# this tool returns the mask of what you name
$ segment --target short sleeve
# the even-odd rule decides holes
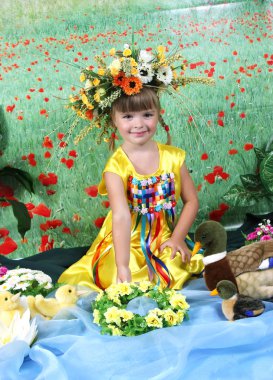
[[[106,172],[110,172],[119,175],[123,180],[124,172],[121,165],[120,164],[121,159],[119,153],[118,149],[110,158],[107,162],[102,174],[102,178],[99,184],[98,189],[99,194],[103,195],[107,195],[107,191],[104,178],[104,173]]]

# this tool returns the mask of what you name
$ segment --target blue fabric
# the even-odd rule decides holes
[[[51,321],[38,320],[39,338],[30,349],[24,342],[11,343],[0,349],[0,380],[7,380],[50,380],[54,379],[63,380],[108,380],[162,380],[166,379],[179,380],[226,380],[273,380],[273,303],[265,301],[265,311],[261,316],[230,322],[226,320],[221,311],[221,301],[219,297],[210,297],[202,279],[190,281],[183,291],[190,305],[189,319],[180,326],[158,330],[136,337],[117,337],[100,335],[99,327],[93,324],[91,314],[87,311],[88,301],[81,308],[77,307]],[[75,319],[65,320],[68,316]]]

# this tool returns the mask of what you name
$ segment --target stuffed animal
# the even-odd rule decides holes
[[[202,246],[205,250],[204,255],[204,262],[205,266],[204,273],[205,282],[209,290],[215,289],[218,282],[225,279],[233,282],[237,286],[239,293],[261,299],[268,299],[273,297],[273,268],[260,270],[265,260],[273,256],[273,240],[257,242],[227,253],[226,250],[227,238],[227,234],[224,228],[220,223],[213,221],[206,221],[198,226],[194,235],[195,245],[193,251],[193,256]]]
[[[16,313],[20,313],[19,314],[21,317],[25,310],[20,301],[20,293],[15,294],[15,295],[11,293],[8,291],[3,291],[5,292],[0,292],[0,320],[8,327],[9,327]]]
[[[264,304],[261,300],[251,297],[237,293],[237,289],[234,283],[227,280],[223,280],[218,282],[216,288],[219,295],[223,300],[222,305],[222,309],[223,313],[228,320],[232,321],[244,318],[255,317],[260,315],[264,312],[265,308]]]
[[[49,319],[55,316],[62,309],[75,306],[77,301],[81,295],[82,295],[88,292],[84,290],[77,290],[73,285],[64,285],[57,289],[55,294],[55,298],[45,298],[41,295],[38,295],[35,297],[34,304],[31,300],[32,306],[32,314],[37,314],[37,312],[44,317]]]

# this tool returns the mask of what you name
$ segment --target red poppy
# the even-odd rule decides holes
[[[241,117],[239,118],[243,118],[242,119],[246,117],[246,114],[245,113],[241,113],[239,116]]]
[[[46,191],[47,195],[50,195],[48,196],[53,195],[57,192],[56,191],[51,189],[47,189]]]
[[[0,238],[1,238],[5,237],[9,235],[9,230],[5,228],[0,228]]]
[[[222,127],[224,126],[224,123],[222,119],[218,119],[217,124]]]
[[[46,251],[53,248],[54,246],[54,241],[52,238],[51,241],[48,235],[45,235],[41,237],[41,243],[39,247],[39,252],[41,252]]]
[[[71,150],[69,153],[69,156],[74,157],[76,158],[78,155],[76,151],[75,150]]]
[[[72,233],[69,227],[64,227],[62,230],[63,233],[68,234],[72,234]]]
[[[64,133],[58,133],[57,136],[58,139],[61,140],[62,140],[65,135]]]
[[[47,150],[44,154],[44,158],[46,158],[46,159],[51,157],[51,153],[48,151]]]
[[[46,217],[50,217],[51,213],[51,209],[50,209],[45,205],[42,203],[39,204],[39,205],[31,209],[31,211],[32,213],[37,215]]]
[[[7,255],[15,251],[17,248],[18,247],[15,241],[9,237],[7,237],[9,236],[5,237],[4,241],[1,245],[0,243],[0,254],[5,255]]]
[[[74,160],[70,159],[68,159],[69,160],[66,160],[65,164],[69,170],[70,169],[74,166]]]
[[[238,150],[236,149],[230,149],[228,152],[229,155],[234,155],[238,153]]]
[[[219,111],[218,116],[220,118],[224,117],[225,115],[224,111]]]
[[[208,158],[208,154],[207,153],[203,153],[201,156],[201,160],[207,160]]]
[[[61,148],[65,148],[67,145],[68,144],[64,141],[62,141],[59,143],[59,147]]]
[[[38,177],[38,179],[41,183],[44,186],[48,186],[57,184],[58,180],[58,178],[56,174],[54,173],[48,173],[48,175],[41,173]]]
[[[215,182],[215,177],[214,173],[210,173],[206,175],[205,174],[204,179],[210,184],[214,184]]]
[[[92,197],[97,197],[98,193],[98,187],[97,185],[93,185],[91,186],[84,189],[84,190],[86,194]]]
[[[53,143],[51,139],[50,140],[49,136],[45,136],[43,141],[42,146],[48,149],[52,149],[53,147]]]
[[[246,143],[244,146],[244,150],[247,151],[252,150],[254,147],[255,146],[251,143]]]
[[[56,228],[61,226],[64,223],[60,220],[57,219],[53,220],[49,220],[45,222],[47,223],[40,224],[40,229],[44,231],[47,231],[49,229],[56,229]]]
[[[11,113],[11,111],[12,113],[15,107],[15,104],[11,105],[9,105],[6,107],[6,111]]]
[[[222,203],[218,206],[218,209],[214,210],[209,213],[209,219],[212,220],[220,222],[222,217],[229,208],[228,204]]]
[[[235,104],[233,101],[230,105],[230,108],[232,108],[236,105]]]
[[[97,228],[101,228],[104,222],[105,218],[106,217],[100,217],[95,220],[93,222]]]
[[[109,208],[110,206],[110,202],[108,201],[102,201],[102,206],[106,208]]]

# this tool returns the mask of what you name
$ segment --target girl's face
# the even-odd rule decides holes
[[[151,139],[155,134],[158,121],[158,112],[156,108],[152,108],[148,110],[139,111],[135,112],[129,112],[123,113],[116,110],[113,116],[113,121],[119,132],[124,141],[135,145],[143,145]]]

